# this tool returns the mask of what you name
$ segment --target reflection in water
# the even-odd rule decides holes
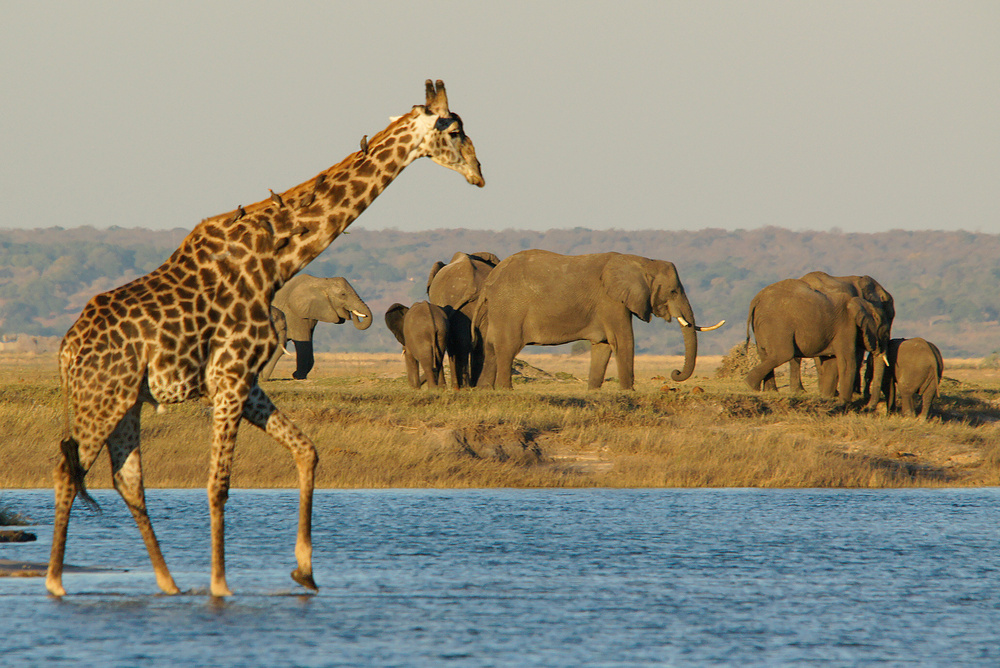
[[[822,491],[742,490],[630,490],[322,491],[316,495],[314,537],[318,595],[307,594],[291,581],[298,492],[234,490],[227,508],[227,573],[236,597],[224,600],[208,596],[209,562],[208,513],[203,490],[149,490],[149,507],[168,563],[184,595],[160,596],[135,524],[113,492],[97,492],[104,514],[73,511],[66,562],[115,570],[66,575],[67,598],[49,598],[41,578],[0,578],[0,609],[18,612],[0,616],[1,661],[14,664],[223,665],[635,665],[643,662],[694,665],[857,663],[997,664],[1000,650],[994,631],[1000,621],[1000,549],[998,490]],[[4,491],[3,501],[39,522],[37,543],[0,546],[0,558],[46,561],[49,543],[51,491]]]

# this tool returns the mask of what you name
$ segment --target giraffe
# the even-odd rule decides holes
[[[296,464],[300,497],[293,580],[309,590],[319,589],[313,579],[311,529],[314,473],[318,458],[314,444],[271,401],[257,384],[257,373],[274,352],[278,339],[268,317],[273,292],[325,249],[415,158],[426,157],[463,175],[469,183],[481,187],[485,184],[472,142],[465,134],[461,118],[449,110],[444,83],[426,80],[426,103],[399,117],[338,164],[299,185],[261,201],[200,222],[160,268],[125,285],[92,298],[63,339],[59,353],[61,382],[66,403],[66,434],[54,472],[55,520],[46,586],[51,595],[65,596],[62,577],[69,516],[76,495],[89,505],[96,505],[84,486],[84,477],[105,445],[110,456],[114,485],[132,514],[146,545],[159,588],[170,595],[180,592],[167,567],[147,513],[140,456],[140,411],[144,402],[155,407],[201,397],[212,404],[212,443],[207,490],[211,521],[211,596],[229,596],[224,559],[224,508],[228,495],[236,434],[242,418],[266,432],[290,451]]]

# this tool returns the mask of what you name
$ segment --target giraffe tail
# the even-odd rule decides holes
[[[69,437],[63,440],[60,445],[65,462],[70,475],[77,492],[87,507],[94,511],[100,512],[100,506],[89,494],[84,483],[86,472],[80,462],[79,455],[79,445],[75,438]]]

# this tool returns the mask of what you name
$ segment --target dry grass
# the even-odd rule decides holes
[[[738,374],[716,378],[721,358],[701,358],[695,377],[679,385],[666,380],[681,358],[647,357],[637,358],[636,391],[625,393],[613,381],[597,392],[586,391],[587,356],[528,355],[514,391],[417,392],[407,388],[399,355],[327,355],[319,355],[313,377],[303,382],[288,380],[293,361],[285,357],[265,390],[315,441],[321,457],[317,486],[351,488],[408,487],[871,487],[999,485],[1000,477],[1000,371],[972,362],[949,361],[937,416],[927,424],[897,416],[841,411],[816,395],[760,394],[747,390]],[[0,488],[47,488],[64,424],[54,357],[0,357]],[[143,463],[148,487],[200,487],[205,484],[210,441],[209,408],[199,402],[169,407],[165,415],[143,411]],[[238,487],[294,487],[297,481],[291,457],[268,437],[245,425],[239,437],[232,484]],[[106,456],[101,456],[87,480],[95,488],[111,486]]]

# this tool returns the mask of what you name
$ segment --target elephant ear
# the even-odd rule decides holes
[[[651,294],[649,281],[644,270],[637,262],[626,256],[615,255],[606,263],[601,275],[601,282],[606,292],[612,300],[622,303],[631,312],[645,322],[649,322],[651,315]]]
[[[335,324],[340,324],[345,322],[345,318],[341,317],[337,310],[323,291],[314,291],[309,292],[308,297],[302,305],[301,316],[306,319],[327,322]]]
[[[861,332],[865,348],[870,352],[878,352],[880,343],[878,333],[880,317],[872,304],[858,296],[848,301],[848,308]]]
[[[409,308],[399,303],[393,303],[385,313],[385,321],[388,328],[393,334],[399,343],[405,347],[406,345],[403,333],[403,322],[406,314],[409,310]]]
[[[485,263],[492,265],[494,267],[500,263],[500,258],[491,252],[481,251],[473,253],[469,256],[478,259]]]
[[[427,284],[427,293],[429,296],[431,285],[434,279],[440,270],[446,265],[442,261],[437,261],[432,267],[429,274]]]

